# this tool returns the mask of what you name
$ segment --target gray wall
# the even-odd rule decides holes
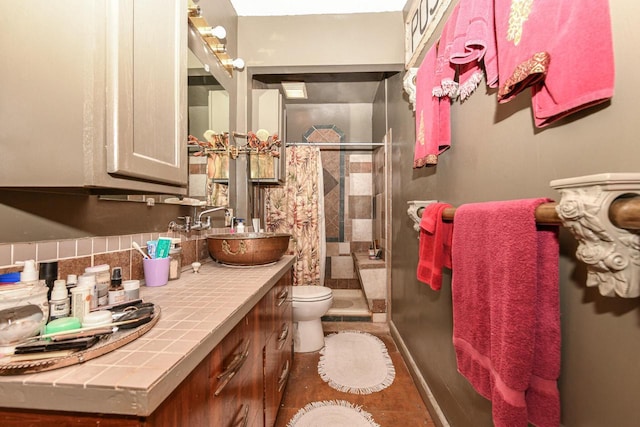
[[[413,116],[400,94],[401,81],[397,78],[391,79],[389,117],[394,136],[393,165],[392,319],[452,426],[492,426],[490,405],[474,391],[457,372],[452,344],[452,314],[450,284],[451,274],[445,274],[442,290],[437,293],[415,279],[418,248],[417,236],[405,212],[408,200],[438,199],[456,205],[472,202],[546,196],[558,200],[560,195],[548,186],[553,179],[607,172],[637,172],[640,149],[637,140],[637,105],[640,94],[636,76],[640,61],[640,55],[634,53],[640,37],[637,21],[640,16],[640,7],[636,2],[626,0],[611,2],[616,68],[616,92],[611,104],[584,112],[543,131],[533,126],[528,92],[506,105],[497,105],[495,93],[482,86],[464,105],[456,104],[452,110],[452,148],[441,156],[438,167],[412,170],[414,136]],[[640,350],[640,299],[602,298],[597,290],[585,287],[585,268],[574,256],[576,240],[563,229],[561,233],[560,276],[562,339],[562,372],[560,380],[563,425],[575,427],[636,426],[640,413],[637,397],[640,390],[640,371],[638,361]],[[584,63],[573,65],[581,67],[596,59],[585,55]]]
[[[342,66],[350,68],[361,67],[367,71],[373,71],[381,64],[402,64],[404,60],[404,42],[402,13],[398,12],[336,15],[315,15],[260,17],[239,17],[239,38],[240,55],[245,57],[247,67],[297,67],[312,66],[317,71],[318,64],[325,67]]]

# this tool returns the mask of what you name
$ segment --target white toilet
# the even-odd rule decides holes
[[[292,299],[294,330],[294,352],[312,352],[320,350],[324,345],[324,335],[322,327],[321,318],[331,307],[333,299],[331,288],[322,286],[304,285],[304,286],[292,286]]]

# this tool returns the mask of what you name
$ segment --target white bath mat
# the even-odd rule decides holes
[[[371,415],[360,407],[343,400],[335,401],[323,401],[313,402],[308,404],[294,415],[286,427],[381,427],[375,423]]]
[[[331,387],[339,391],[357,394],[370,394],[384,389],[391,385],[395,377],[395,369],[386,347],[380,339],[368,333],[356,331],[343,331],[325,337],[325,346],[321,351],[321,355],[318,367],[318,371],[323,380]]]

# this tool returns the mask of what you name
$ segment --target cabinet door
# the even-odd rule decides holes
[[[145,421],[143,425],[149,427],[204,426],[213,425],[210,418],[210,402],[209,359],[207,356],[189,375],[171,394]]]
[[[183,185],[187,183],[187,133],[186,126],[187,92],[187,0],[113,0],[108,2],[107,27],[107,139],[107,171],[112,174],[172,184]]]
[[[265,347],[264,367],[265,401],[265,426],[270,427],[274,425],[287,382],[293,361],[293,344],[292,337],[293,333],[291,291],[291,272],[282,277],[272,290],[273,295],[272,302],[273,318],[271,324],[273,329]]]

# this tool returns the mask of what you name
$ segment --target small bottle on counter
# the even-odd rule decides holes
[[[24,264],[23,270],[20,274],[20,282],[34,284],[38,284],[39,280],[39,274],[37,269],[35,260],[28,260],[24,261],[18,261],[17,264]]]
[[[68,317],[70,312],[69,299],[66,283],[64,279],[54,280],[54,283],[51,294],[51,298],[49,302],[50,307],[49,314],[49,321],[64,317]]]
[[[66,284],[67,290],[70,291],[73,287],[77,286],[77,275],[75,274],[69,274],[68,276],[67,274]]]
[[[140,298],[139,288],[140,290],[140,280],[125,280],[122,284],[125,294],[125,302],[130,301],[134,301]]]
[[[96,285],[97,291],[97,306],[91,308],[94,308],[108,304],[108,288],[109,288],[111,279],[110,274],[110,266],[107,264],[103,264],[92,267],[85,268],[85,273],[91,274],[95,274]]]
[[[179,238],[173,238],[171,242],[171,247],[169,253],[170,260],[169,275],[169,280],[175,280],[180,278],[182,266],[182,248],[180,247],[181,239]]]
[[[72,297],[71,290],[77,286],[77,280],[78,282],[77,275],[75,274],[68,274],[67,277],[66,282],[66,286],[68,295],[70,311],[71,313]]]
[[[72,317],[78,318],[81,322],[83,320],[85,315],[89,313],[91,309],[91,302],[93,290],[93,286],[91,285],[89,280],[83,279],[81,278],[85,275],[79,277],[79,282],[77,286],[71,289],[71,298],[72,302],[71,307],[71,311]]]
[[[90,297],[89,301],[90,305],[89,309],[93,309],[97,308],[97,298],[98,300],[97,292],[96,279],[95,274],[85,273],[78,277],[78,283],[76,287],[81,287],[88,288],[90,293]],[[72,299],[72,309],[74,308],[73,304],[75,304],[75,299]],[[73,315],[77,318],[78,316]]]
[[[114,267],[111,278],[110,285],[108,292],[108,304],[113,305],[125,302],[125,291],[122,285],[122,276],[121,267]]]
[[[237,233],[244,233],[245,231],[244,219],[240,218],[236,220],[238,221],[237,222],[236,229]]]

